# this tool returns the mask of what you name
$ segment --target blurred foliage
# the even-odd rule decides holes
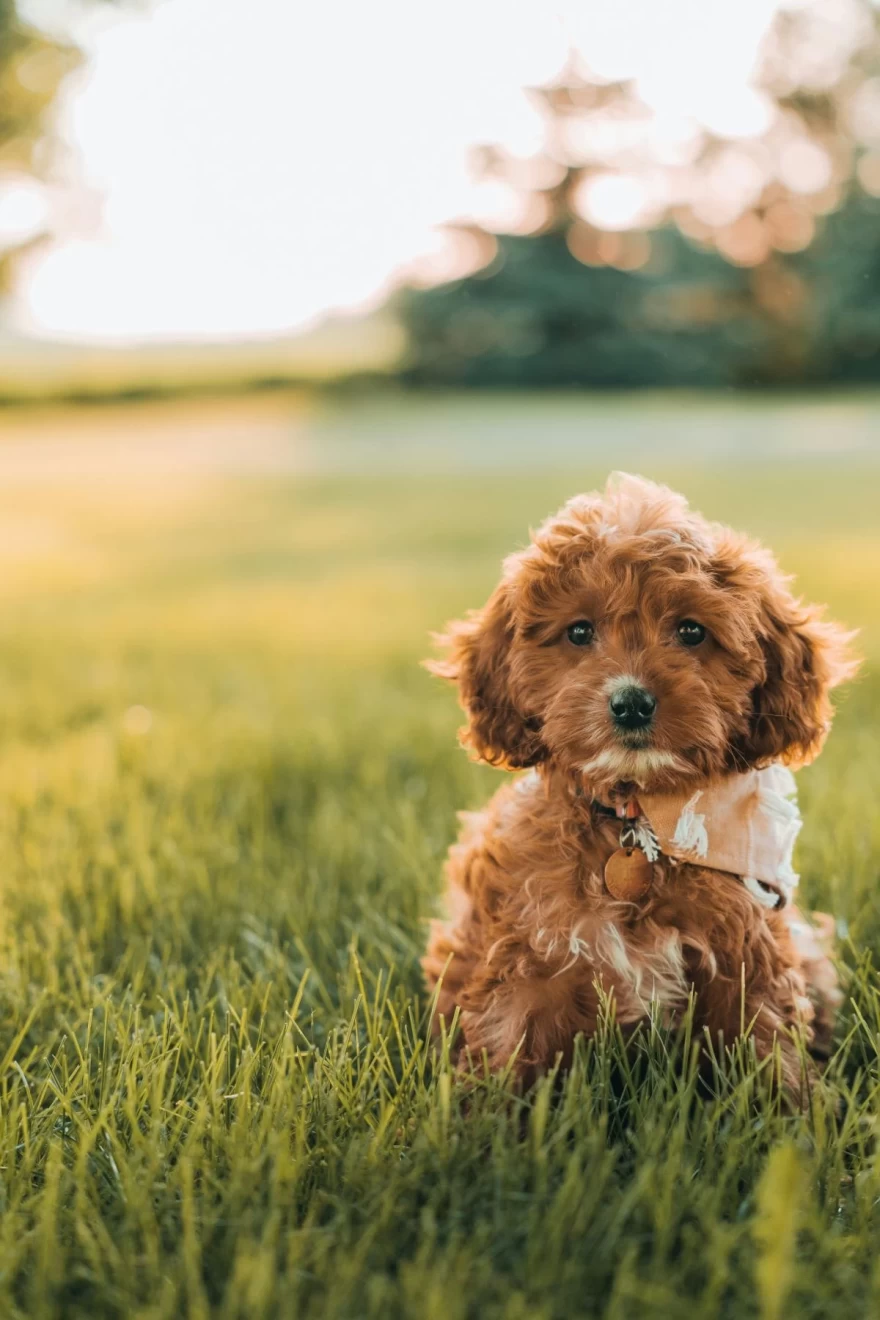
[[[462,385],[533,386],[661,384],[724,385],[757,368],[767,350],[768,334],[750,296],[747,275],[715,255],[697,253],[671,228],[658,237],[663,254],[657,272],[628,273],[611,267],[595,268],[582,265],[573,257],[559,229],[533,237],[503,236],[493,265],[473,277],[425,291],[406,291],[399,300],[411,341],[405,376],[414,383],[441,382]]]
[[[753,271],[732,265],[715,252],[697,250],[671,225],[651,236],[657,259],[637,272],[582,265],[572,254],[559,228],[531,237],[502,235],[493,263],[473,276],[430,289],[403,291],[397,303],[410,341],[402,375],[413,384],[441,383],[468,386],[731,386],[779,383],[874,382],[880,379],[880,200],[855,196],[841,212],[829,218],[814,246],[798,257],[772,258]]]
[[[51,37],[24,21],[15,0],[0,0],[0,197],[5,184],[19,185],[23,178],[44,176],[51,156],[46,149],[49,115],[62,81],[79,64],[79,53],[75,47]],[[5,248],[0,240],[0,291],[8,282],[12,265],[23,244],[13,243]],[[28,240],[28,244],[39,240],[36,235]]]
[[[467,224],[452,232],[468,275],[435,288],[405,288],[396,304],[410,343],[402,374],[413,383],[514,386],[727,385],[878,380],[880,365],[880,53],[875,7],[867,0],[850,0],[838,7],[816,0],[779,13],[760,52],[754,91],[771,108],[763,135],[724,139],[705,129],[660,150],[652,112],[640,99],[634,83],[606,83],[578,59],[558,82],[534,92],[546,123],[544,151],[526,161],[498,146],[482,147],[476,164],[487,180],[506,185],[515,201],[509,233]],[[638,227],[603,228],[594,185],[612,183],[644,195]]]

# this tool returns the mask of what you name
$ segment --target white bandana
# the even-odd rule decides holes
[[[768,767],[726,777],[690,794],[638,794],[643,818],[640,831],[652,836],[661,853],[677,860],[736,875],[759,902],[768,907],[784,907],[791,901],[799,878],[792,868],[792,852],[802,823],[796,800],[796,786],[791,770],[775,764]]]

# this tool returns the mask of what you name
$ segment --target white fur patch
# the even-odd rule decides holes
[[[622,748],[606,748],[596,757],[582,765],[582,773],[588,777],[604,773],[619,779],[631,779],[638,784],[643,784],[645,776],[662,769],[685,769],[680,759],[670,752],[654,749],[628,749]]]
[[[704,815],[696,813],[695,809],[703,790],[698,790],[687,802],[681,813],[672,838],[672,843],[683,851],[691,852],[702,858],[707,856],[709,844]]]
[[[665,750],[651,749],[630,750],[627,754],[639,771],[652,771],[667,768],[683,768],[683,762],[674,754]]]
[[[618,926],[612,922],[605,922],[597,931],[591,944],[580,936],[580,922],[573,928],[569,937],[570,959],[557,975],[571,968],[580,956],[610,968],[625,988],[630,991],[644,1010],[651,1002],[663,1005],[678,1005],[687,995],[688,989],[683,952],[678,932],[672,930],[664,942],[648,949],[640,948],[634,956]]]

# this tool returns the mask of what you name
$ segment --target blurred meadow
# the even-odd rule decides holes
[[[0,1316],[154,1320],[310,1317],[440,1320],[662,1320],[685,1309],[697,1320],[840,1320],[880,1314],[880,815],[880,392],[880,11],[873,0],[656,0],[289,4],[284,0],[0,0]],[[456,747],[456,699],[422,670],[433,629],[486,599],[504,556],[565,499],[621,468],[672,484],[703,512],[766,540],[804,593],[859,632],[864,672],[841,697],[825,753],[798,777],[805,824],[797,855],[805,903],[836,913],[847,998],[831,1063],[801,1114],[771,1095],[747,1041],[717,1057],[708,1087],[698,1088],[690,1024],[674,1035],[652,1020],[625,1050],[610,1011],[568,1075],[516,1097],[504,1076],[462,1078],[427,1046],[430,1010],[417,967],[458,811],[483,803],[500,779]]]

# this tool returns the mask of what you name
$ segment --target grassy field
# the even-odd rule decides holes
[[[276,401],[0,417],[0,1314],[7,1317],[417,1317],[421,1320],[709,1317],[854,1317],[880,1314],[880,987],[874,967],[880,954],[880,590],[878,403],[871,402],[489,400],[315,405]],[[724,1063],[711,1098],[697,1099],[682,1044],[655,1028],[627,1059],[609,1022],[555,1097],[547,1084],[517,1102],[499,1080],[479,1079],[465,1108],[448,1064],[430,1060],[417,960],[458,809],[481,802],[499,780],[456,749],[454,697],[418,669],[430,629],[485,596],[505,552],[566,496],[627,465],[685,488],[699,508],[767,537],[805,590],[862,631],[867,672],[843,699],[827,752],[799,778],[806,823],[798,855],[806,900],[845,918],[851,995],[833,1062],[807,1116],[786,1115],[764,1095],[746,1050]]]

